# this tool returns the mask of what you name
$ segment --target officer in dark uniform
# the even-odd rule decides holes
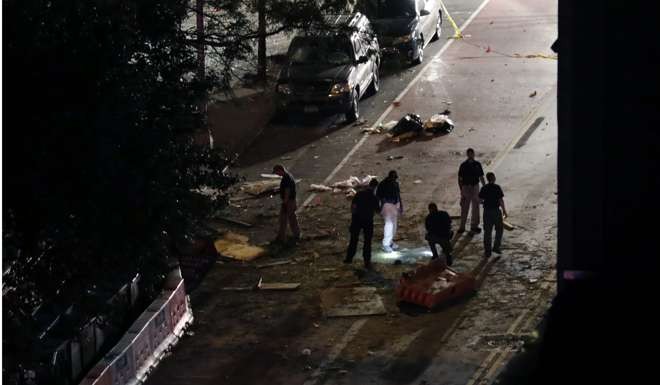
[[[299,240],[301,235],[298,221],[296,213],[297,208],[296,195],[296,185],[293,177],[283,166],[279,164],[274,166],[273,171],[276,174],[282,177],[280,185],[280,197],[282,202],[280,210],[279,221],[279,229],[276,241],[285,242],[286,236],[287,224],[288,224],[292,232],[294,240]]]
[[[380,210],[380,203],[375,194],[375,190],[378,186],[378,182],[375,178],[370,180],[369,187],[365,190],[358,192],[353,199],[351,207],[352,211],[352,217],[350,227],[350,240],[346,256],[344,263],[350,264],[356,252],[360,231],[364,232],[363,257],[365,268],[372,269],[371,260],[371,246],[373,234],[373,220],[374,214]]]
[[[444,253],[446,256],[446,264],[451,267],[453,260],[451,253],[452,249],[450,241],[453,236],[453,232],[451,229],[451,219],[449,215],[446,211],[439,211],[437,205],[431,202],[428,206],[429,213],[426,218],[425,225],[427,233],[426,235],[426,239],[429,243],[433,255],[432,259],[437,259],[439,256],[436,248],[436,244],[440,244]]]
[[[503,218],[507,216],[505,205],[503,199],[504,194],[500,186],[495,184],[496,178],[494,173],[488,171],[486,178],[488,182],[479,192],[479,197],[483,205],[484,211],[483,215],[484,233],[483,240],[484,238],[485,258],[491,257],[491,251],[501,255],[501,244],[503,233]],[[495,229],[495,241],[493,246],[491,241],[493,226]]]

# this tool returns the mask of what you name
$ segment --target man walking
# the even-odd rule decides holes
[[[469,148],[466,153],[468,158],[460,166],[458,176],[458,180],[461,196],[460,204],[461,206],[461,222],[457,233],[464,233],[468,214],[471,205],[472,214],[471,221],[471,233],[477,234],[481,232],[479,225],[479,182],[485,186],[484,173],[481,164],[474,159],[475,153],[473,149]]]
[[[489,172],[485,175],[488,182],[479,192],[479,196],[484,206],[483,222],[484,224],[484,239],[485,257],[488,258],[491,256],[491,251],[501,255],[501,242],[503,234],[503,219],[507,214],[503,199],[504,194],[500,186],[495,184],[496,178],[494,173]],[[491,244],[492,230],[495,226],[495,240],[494,245]]]
[[[281,165],[279,164],[273,167],[273,173],[274,173],[282,177],[279,190],[282,203],[281,204],[279,219],[279,232],[276,241],[282,242],[286,242],[286,237],[287,223],[290,227],[294,238],[296,240],[300,239],[300,230],[296,213],[297,206],[296,201],[296,187],[294,177]]]
[[[373,234],[373,216],[379,209],[380,204],[375,194],[375,190],[379,183],[376,179],[371,179],[369,186],[366,190],[358,192],[353,199],[351,207],[352,213],[352,217],[350,227],[350,240],[346,257],[343,263],[350,264],[356,252],[360,231],[364,233],[363,257],[365,269],[372,270],[371,257],[371,245]]]
[[[401,201],[399,183],[397,182],[398,176],[396,171],[391,170],[386,178],[378,185],[377,194],[381,204],[381,213],[384,219],[384,234],[382,244],[384,251],[389,253],[399,248],[393,241],[397,228],[398,216],[403,213],[403,206]]]
[[[451,253],[452,249],[450,241],[453,236],[453,232],[451,230],[451,219],[449,215],[446,211],[439,211],[437,205],[434,203],[429,203],[428,208],[429,213],[427,216],[425,222],[426,232],[427,230],[426,238],[432,251],[433,259],[437,259],[439,256],[436,248],[436,244],[440,244],[446,257],[446,264],[451,267],[453,260]]]

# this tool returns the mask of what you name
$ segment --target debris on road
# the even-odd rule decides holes
[[[307,348],[306,348],[302,350],[301,353],[304,356],[310,356],[311,354],[311,350]]]
[[[222,256],[242,261],[251,261],[266,254],[266,250],[260,247],[248,244],[249,238],[245,236],[231,232],[227,232],[222,237],[214,242],[214,246],[217,252]]]
[[[311,184],[310,187],[310,191],[319,192],[324,192],[331,191],[334,189],[330,187],[325,185],[319,184]]]
[[[510,231],[515,229],[515,226],[510,223],[506,221],[503,221],[503,226],[506,230]]]
[[[405,156],[401,155],[394,156],[391,155],[389,156],[385,159],[389,161],[393,160],[397,160],[405,158],[403,157]]]
[[[261,283],[257,286],[259,290],[294,290],[298,289],[301,285],[300,283]]]
[[[435,134],[442,133],[446,134],[452,131],[454,127],[454,122],[449,118],[450,110],[446,110],[440,114],[436,114],[430,117],[424,124],[424,129],[431,132]]]
[[[258,270],[259,269],[276,266],[288,264],[292,263],[291,262],[290,260],[285,260],[281,261],[278,261],[270,263],[263,264],[257,265]]]
[[[350,199],[354,197],[357,193],[357,192],[354,188],[350,188],[346,190],[345,194],[346,198]]]
[[[352,288],[332,288],[326,289],[321,292],[321,305],[323,313],[326,317],[344,317],[374,315],[383,315],[387,314],[382,298],[377,294],[375,287],[356,287]]]
[[[279,175],[275,174],[264,174],[266,173],[259,175],[262,177],[260,178],[269,179],[280,179],[283,178]]]
[[[253,197],[257,197],[267,194],[265,193],[273,194],[279,192],[280,181],[281,177],[276,178],[266,178],[260,181],[248,182],[243,183],[240,187],[240,191],[241,191]],[[295,182],[300,183],[301,179],[296,179]]]
[[[537,95],[537,91],[532,92],[529,96],[531,98],[536,96]]]
[[[399,107],[401,104],[401,102],[399,101],[395,101],[392,103],[394,107]]]
[[[417,179],[419,180],[416,180],[412,183],[415,184],[422,184],[423,182],[424,181]]]
[[[447,267],[445,263],[441,260],[433,260],[427,265],[422,266],[411,272],[403,273],[399,283],[395,289],[398,301],[408,302],[423,306],[430,309],[435,307],[440,304],[470,293],[476,289],[476,279],[470,275],[458,273]]]
[[[216,219],[224,221],[231,224],[237,225],[242,227],[249,228],[253,227],[253,225],[249,223],[234,219],[223,217],[219,217]]]
[[[410,132],[419,133],[423,132],[423,123],[419,115],[409,113],[399,120],[399,122],[392,128],[391,132],[393,136],[398,136],[402,134]]]

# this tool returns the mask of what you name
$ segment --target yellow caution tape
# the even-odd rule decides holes
[[[443,12],[447,17],[453,27],[455,32],[454,35],[450,38],[457,39],[462,39],[463,37],[459,27],[457,25],[453,19],[450,15],[446,7],[442,1],[443,0],[439,0],[441,7],[443,10]]]
[[[558,59],[558,55],[534,54],[524,55],[516,54],[515,54],[511,56],[517,58],[540,58],[556,60]]]

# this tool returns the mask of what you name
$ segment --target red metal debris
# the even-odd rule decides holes
[[[412,272],[403,274],[395,290],[399,302],[408,302],[423,306],[431,309],[443,303],[463,296],[476,290],[476,279],[470,275],[459,273],[447,267],[443,261],[439,260],[433,260],[427,265],[422,266]]]

